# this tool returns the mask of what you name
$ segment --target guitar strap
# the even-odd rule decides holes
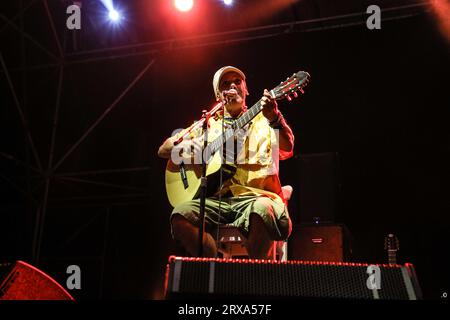
[[[229,149],[228,151],[229,143],[228,145],[227,143],[225,148],[223,148],[223,152],[222,156],[226,163],[229,162],[235,163],[237,159],[237,140],[235,136],[234,135],[233,144],[233,152],[231,152],[232,158],[230,156]],[[235,118],[228,117],[224,117],[222,120],[222,136],[226,127],[232,127],[234,120],[235,122]]]

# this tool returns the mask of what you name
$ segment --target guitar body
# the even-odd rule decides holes
[[[200,192],[201,176],[202,170],[201,165],[184,165],[188,185],[186,189],[181,178],[180,170],[180,166],[175,164],[170,160],[169,160],[166,167],[165,179],[166,191],[170,204],[174,207],[182,203],[200,197]],[[220,175],[221,161],[220,153],[217,151],[207,164],[206,177],[207,175],[207,196],[210,196],[220,189]],[[233,176],[235,172],[235,168],[224,164],[222,181],[225,181]]]

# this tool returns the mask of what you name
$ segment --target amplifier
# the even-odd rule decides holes
[[[288,258],[294,260],[321,261],[336,262],[343,262],[349,259],[351,251],[349,232],[344,224],[319,224],[317,225],[297,225],[293,227],[292,233],[288,240]]]
[[[209,298],[239,297],[243,298],[286,297],[342,299],[369,299],[412,300],[421,299],[421,291],[412,264],[398,265],[372,265],[360,263],[319,262],[307,261],[278,261],[242,259],[194,258],[170,256],[167,266],[165,284],[165,295],[167,299],[194,298]]]

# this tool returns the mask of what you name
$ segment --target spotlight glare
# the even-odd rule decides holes
[[[186,12],[191,10],[194,4],[194,1],[192,0],[175,0],[174,3],[174,4],[177,9],[178,10],[182,12]]]
[[[120,16],[119,12],[114,9],[113,9],[109,11],[109,17],[112,21],[116,22],[116,21],[120,20]]]
[[[224,4],[230,6],[228,5],[232,5],[233,1],[234,0],[223,0],[223,2]]]

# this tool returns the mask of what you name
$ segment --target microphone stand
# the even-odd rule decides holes
[[[175,146],[182,142],[190,133],[201,125],[203,126],[205,121],[205,117],[202,117],[200,121],[196,122],[192,125],[189,128],[184,135],[174,142],[174,146]],[[179,164],[180,169],[180,173],[181,179],[183,183],[184,188],[187,189],[189,186],[188,180],[187,178],[185,166],[183,161]],[[209,117],[213,115],[219,110],[223,107],[224,101],[216,103],[213,107],[209,112]],[[202,111],[205,112],[205,110]]]
[[[183,141],[185,137],[187,137],[192,131],[204,124],[205,119],[202,116],[201,120],[198,121],[191,125],[184,135],[174,142],[174,145],[177,145]],[[209,112],[211,117],[212,116],[215,115],[216,112],[223,108],[223,106],[225,102],[221,101],[221,102],[216,103]],[[205,110],[202,111],[205,112]]]
[[[203,109],[203,115],[202,117],[203,121],[204,141],[202,151],[202,170],[200,188],[200,202],[199,225],[199,231],[198,256],[201,257],[203,256],[203,243],[205,224],[205,208],[207,188],[207,179],[206,174],[207,164],[207,160],[205,156],[205,151],[207,147],[208,141],[208,126],[209,120],[211,113]]]

